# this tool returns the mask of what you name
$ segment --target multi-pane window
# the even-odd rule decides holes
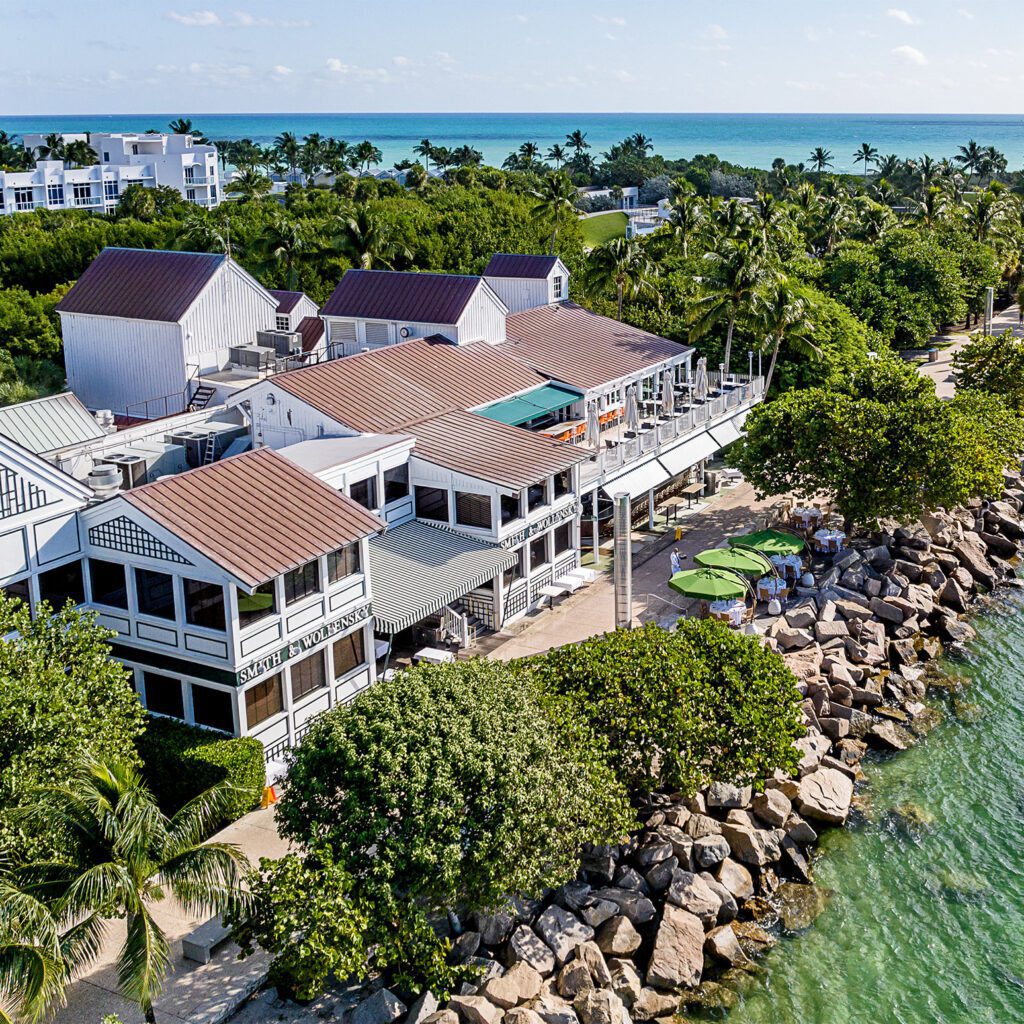
[[[138,609],[140,613],[156,617],[173,620],[175,616],[173,576],[145,569],[135,568],[135,580]]]
[[[523,579],[526,575],[525,559],[526,557],[526,548],[525,546],[513,552],[517,560],[515,564],[503,573],[503,584],[506,589],[516,580]]]
[[[349,487],[350,498],[365,508],[372,510],[376,508],[376,480],[373,476],[364,480],[353,483]]]
[[[193,720],[197,725],[201,725],[228,733],[234,733],[234,719],[232,705],[232,696],[229,692],[198,684],[191,684],[193,712]]]
[[[196,190],[193,188],[186,188],[186,197],[187,201],[194,203],[196,202]]]
[[[33,209],[35,205],[32,187],[20,187],[14,189],[14,197],[15,209],[19,211],[25,211]]]
[[[290,670],[291,680],[291,695],[293,701],[297,701],[311,693],[326,686],[327,682],[324,659],[325,651],[320,651],[302,660],[293,663]]]
[[[256,684],[245,691],[246,721],[250,729],[283,710],[281,674],[279,673]]]
[[[31,605],[30,581],[27,576],[25,579],[16,581],[0,586],[0,590],[8,600],[19,600],[23,602],[27,605]]]
[[[250,595],[236,588],[239,627],[244,628],[276,613],[276,601],[275,582],[271,580],[259,586],[254,594]]]
[[[572,546],[571,523],[565,523],[554,530],[554,549],[556,555],[569,550]]]
[[[333,645],[333,670],[335,679],[339,679],[364,664],[366,660],[364,631],[360,629],[336,641]]]
[[[288,315],[276,315],[275,321],[277,330],[282,331],[290,331],[290,319]]]
[[[72,185],[74,202],[76,206],[87,206],[91,204],[92,200],[92,189],[90,183],[75,183]]]
[[[189,624],[221,631],[226,630],[226,621],[224,599],[224,589],[222,585],[189,579],[184,579],[184,587],[186,620]]]
[[[564,283],[562,275],[556,275],[553,279],[552,284],[554,300],[559,300],[563,298],[564,292]]]
[[[572,486],[572,478],[571,471],[566,470],[555,475],[553,479],[554,491],[554,495],[556,499],[570,493]]]
[[[104,198],[108,201],[116,201],[119,197],[119,182],[115,180],[113,181],[104,181]]]
[[[548,562],[548,539],[546,534],[535,539],[530,542],[530,557],[531,569],[534,570]]]
[[[320,582],[319,561],[314,559],[286,574],[284,578],[285,598],[285,604],[289,605],[320,591]]]
[[[88,560],[92,602],[122,609],[128,609],[128,599],[126,572],[124,564],[93,558]]]
[[[455,498],[456,522],[460,525],[479,528],[489,528],[491,524],[491,504],[489,496],[456,491]]]
[[[512,495],[506,495],[504,494],[500,496],[500,506],[501,522],[504,526],[520,517],[520,495],[517,493]]]
[[[61,206],[64,202],[64,187],[62,183],[48,183],[46,188],[47,194],[47,203],[51,206]]]
[[[448,490],[427,487],[417,486],[415,492],[416,514],[418,518],[436,521],[448,522],[449,518],[448,509]]]
[[[408,496],[409,490],[408,463],[384,470],[384,498],[385,504],[400,500]]]
[[[77,605],[85,602],[82,564],[79,560],[39,574],[38,579],[40,601],[46,601],[55,612],[59,610],[70,600]]]
[[[149,672],[145,672],[143,677],[145,689],[146,707],[151,712],[181,719],[185,718],[184,705],[181,681],[175,678]]]
[[[532,512],[539,507],[546,503],[546,488],[544,483],[531,485],[527,491],[527,506],[528,512]]]
[[[360,571],[360,551],[358,543],[347,545],[329,553],[327,557],[328,571],[328,580],[330,584],[334,584],[343,578],[354,574]]]

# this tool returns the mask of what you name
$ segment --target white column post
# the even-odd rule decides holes
[[[653,487],[649,489],[648,496],[648,501],[649,509],[648,520],[649,530],[652,531],[655,529],[655,510],[654,506],[655,500],[655,490]]]
[[[595,487],[592,496],[592,537],[594,561],[595,567],[600,565],[599,534],[598,507],[598,488]]]

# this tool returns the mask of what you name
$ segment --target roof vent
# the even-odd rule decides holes
[[[114,465],[100,465],[91,470],[86,479],[86,484],[98,499],[111,498],[120,489],[122,482],[122,475],[118,467]]]
[[[101,410],[97,410],[94,417],[98,425],[107,433],[112,433],[116,432],[116,425],[114,416],[112,410],[106,409]]]

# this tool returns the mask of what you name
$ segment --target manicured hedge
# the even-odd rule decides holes
[[[235,784],[236,790],[229,803],[229,811],[221,825],[239,818],[257,805],[265,782],[264,747],[259,741],[251,737],[231,738],[167,718],[150,718],[145,732],[136,742],[143,765],[143,774],[165,813],[171,814],[207,788],[226,779]]]

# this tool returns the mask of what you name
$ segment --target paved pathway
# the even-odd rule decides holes
[[[199,965],[181,957],[181,939],[207,918],[191,916],[173,900],[169,899],[153,907],[154,918],[171,940],[172,968],[161,997],[155,1003],[156,1018],[163,1024],[211,1024],[224,1018],[239,1001],[262,984],[269,958],[260,954],[241,962],[237,960],[238,947],[229,942],[220,947],[209,965]],[[98,960],[68,991],[68,1005],[55,1016],[53,1024],[99,1024],[104,1014],[117,1013],[125,1024],[144,1024],[141,1012],[117,992],[116,955],[126,935],[123,921],[109,922]],[[213,839],[238,845],[254,865],[263,857],[281,857],[287,850],[287,843],[277,835],[272,810],[256,810],[225,828]]]

